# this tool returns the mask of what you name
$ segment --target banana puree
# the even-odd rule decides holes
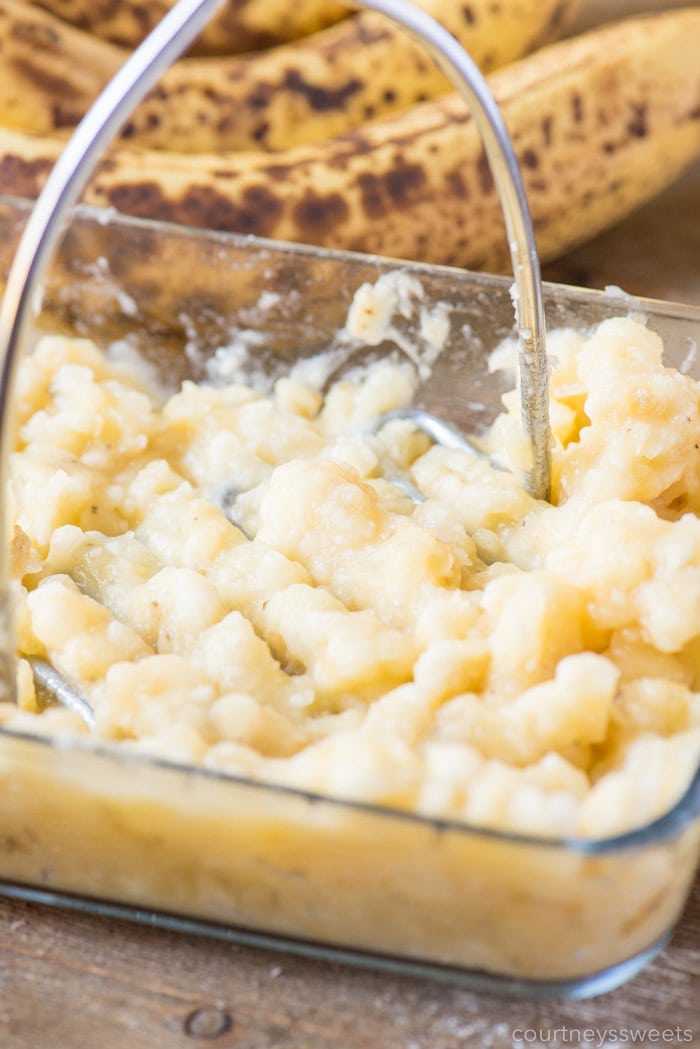
[[[700,758],[700,384],[663,364],[661,340],[635,320],[607,320],[589,335],[560,331],[550,334],[554,488],[553,505],[533,501],[508,466],[522,455],[517,392],[508,395],[480,456],[436,447],[407,421],[391,421],[376,436],[365,433],[367,419],[411,401],[414,370],[405,363],[381,362],[321,393],[295,378],[279,379],[269,394],[236,382],[218,387],[189,384],[163,399],[127,363],[111,363],[89,341],[46,335],[21,367],[19,440],[12,459],[13,559],[20,651],[49,659],[95,706],[94,738],[101,744],[252,779],[481,826],[543,836],[605,837],[638,826],[666,812],[687,787]],[[19,704],[1,707],[3,726],[32,733],[88,736],[88,729],[73,712],[40,705],[26,660],[18,669]],[[495,352],[491,367],[510,368],[516,351],[508,343]],[[405,479],[422,495],[419,502],[407,495]]]

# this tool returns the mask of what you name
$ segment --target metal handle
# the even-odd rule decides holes
[[[0,483],[6,491],[9,475],[9,454],[15,438],[14,390],[19,357],[48,264],[73,207],[83,191],[98,160],[131,113],[171,63],[187,48],[225,0],[179,0],[132,54],[94,102],[67,143],[37,199],[10,268],[0,312]],[[548,498],[550,481],[547,365],[545,347],[545,328],[540,271],[532,223],[517,159],[500,111],[478,67],[451,34],[434,18],[405,0],[353,0],[354,5],[381,13],[404,28],[427,49],[464,98],[479,130],[502,206],[517,292],[516,298],[522,419],[532,449],[532,465],[527,474],[527,488],[538,498]],[[8,542],[6,516],[0,514],[0,661],[0,675],[9,696],[13,690],[14,637],[11,620]]]

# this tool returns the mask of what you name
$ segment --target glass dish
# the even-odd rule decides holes
[[[665,944],[683,908],[700,856],[700,770],[673,809],[654,822],[614,838],[551,840],[486,830],[375,806],[337,800],[60,738],[41,738],[0,730],[0,892],[296,951],[534,996],[585,996],[608,990],[633,975]],[[175,387],[184,377],[203,378],[210,357],[244,328],[264,326],[265,344],[256,348],[255,366],[272,376],[331,346],[358,286],[400,266],[421,280],[427,304],[446,303],[450,321],[449,341],[419,391],[418,402],[471,433],[481,432],[500,411],[504,377],[487,371],[487,353],[514,329],[510,279],[129,220],[96,209],[79,209],[52,268],[37,328],[88,335],[102,346],[123,339]],[[668,362],[692,371],[700,328],[700,310],[548,284],[545,293],[548,326],[585,329],[607,317],[640,312],[665,341]],[[5,274],[31,204],[3,198],[0,202],[0,274]],[[266,307],[261,317],[260,295],[268,290]]]

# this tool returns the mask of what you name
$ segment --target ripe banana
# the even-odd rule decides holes
[[[187,152],[245,149],[281,149],[330,137],[385,112],[397,111],[449,90],[449,83],[421,45],[380,16],[365,11],[304,40],[247,56],[182,60],[174,64],[127,124],[123,135],[138,146]],[[125,52],[57,21],[54,17],[15,0],[0,1],[0,37],[6,44],[0,52],[0,124],[43,133],[66,129],[76,122],[126,56]],[[462,42],[482,69],[500,67],[562,32],[573,14],[579,0],[472,0],[468,7],[460,0],[417,0],[421,6],[444,24]]]
[[[139,145],[187,151],[213,149],[282,149],[329,138],[384,113],[406,109],[420,101],[446,93],[451,86],[424,49],[381,16],[365,11],[312,37],[265,52],[231,61],[216,80],[205,63],[181,62],[170,70],[158,90],[143,104],[126,127],[126,134]],[[532,50],[564,29],[578,0],[475,0],[465,6],[461,0],[417,0],[418,4],[451,31],[483,69],[496,68]]]
[[[230,0],[206,27],[191,51],[201,54],[235,54],[269,47],[285,41],[297,39],[343,19],[351,12],[346,4],[332,0],[260,0]],[[56,0],[29,0],[39,7],[49,11],[67,23],[80,28],[97,37],[128,48],[136,46],[174,4],[174,0]]]
[[[277,154],[252,153],[187,155],[118,147],[109,153],[91,181],[84,199],[134,215],[403,258],[493,270],[508,269],[508,253],[497,196],[477,131],[458,96],[450,95],[318,145],[300,147]],[[667,185],[700,150],[700,9],[696,8],[627,21],[549,46],[490,77],[520,160],[543,259],[549,259],[607,227]],[[34,196],[62,147],[59,139],[0,130],[0,190]]]
[[[38,131],[62,131],[72,128],[79,120],[100,90],[116,72],[128,53],[65,24],[43,11],[16,0],[0,0],[0,125]]]

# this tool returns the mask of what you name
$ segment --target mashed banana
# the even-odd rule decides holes
[[[517,391],[487,436],[490,458],[439,448],[405,421],[390,422],[374,437],[362,431],[368,418],[411,400],[411,371],[390,362],[375,365],[357,382],[339,381],[323,400],[316,390],[291,379],[279,380],[269,397],[237,383],[217,388],[188,384],[162,404],[127,365],[112,365],[89,341],[46,336],[22,366],[18,398],[21,435],[12,461],[13,551],[20,652],[47,658],[90,699],[97,717],[92,734],[98,741],[259,780],[486,826],[542,835],[607,836],[651,820],[669,808],[692,779],[700,752],[700,383],[662,365],[661,341],[641,324],[623,319],[605,321],[588,337],[568,331],[550,335],[554,489],[553,505],[533,501],[507,466],[521,445]],[[89,732],[74,713],[39,706],[27,663],[19,663],[19,704],[1,708],[4,726],[42,732]],[[494,356],[493,367],[512,367],[514,348],[506,345]],[[415,503],[399,482],[404,477],[424,496]]]

